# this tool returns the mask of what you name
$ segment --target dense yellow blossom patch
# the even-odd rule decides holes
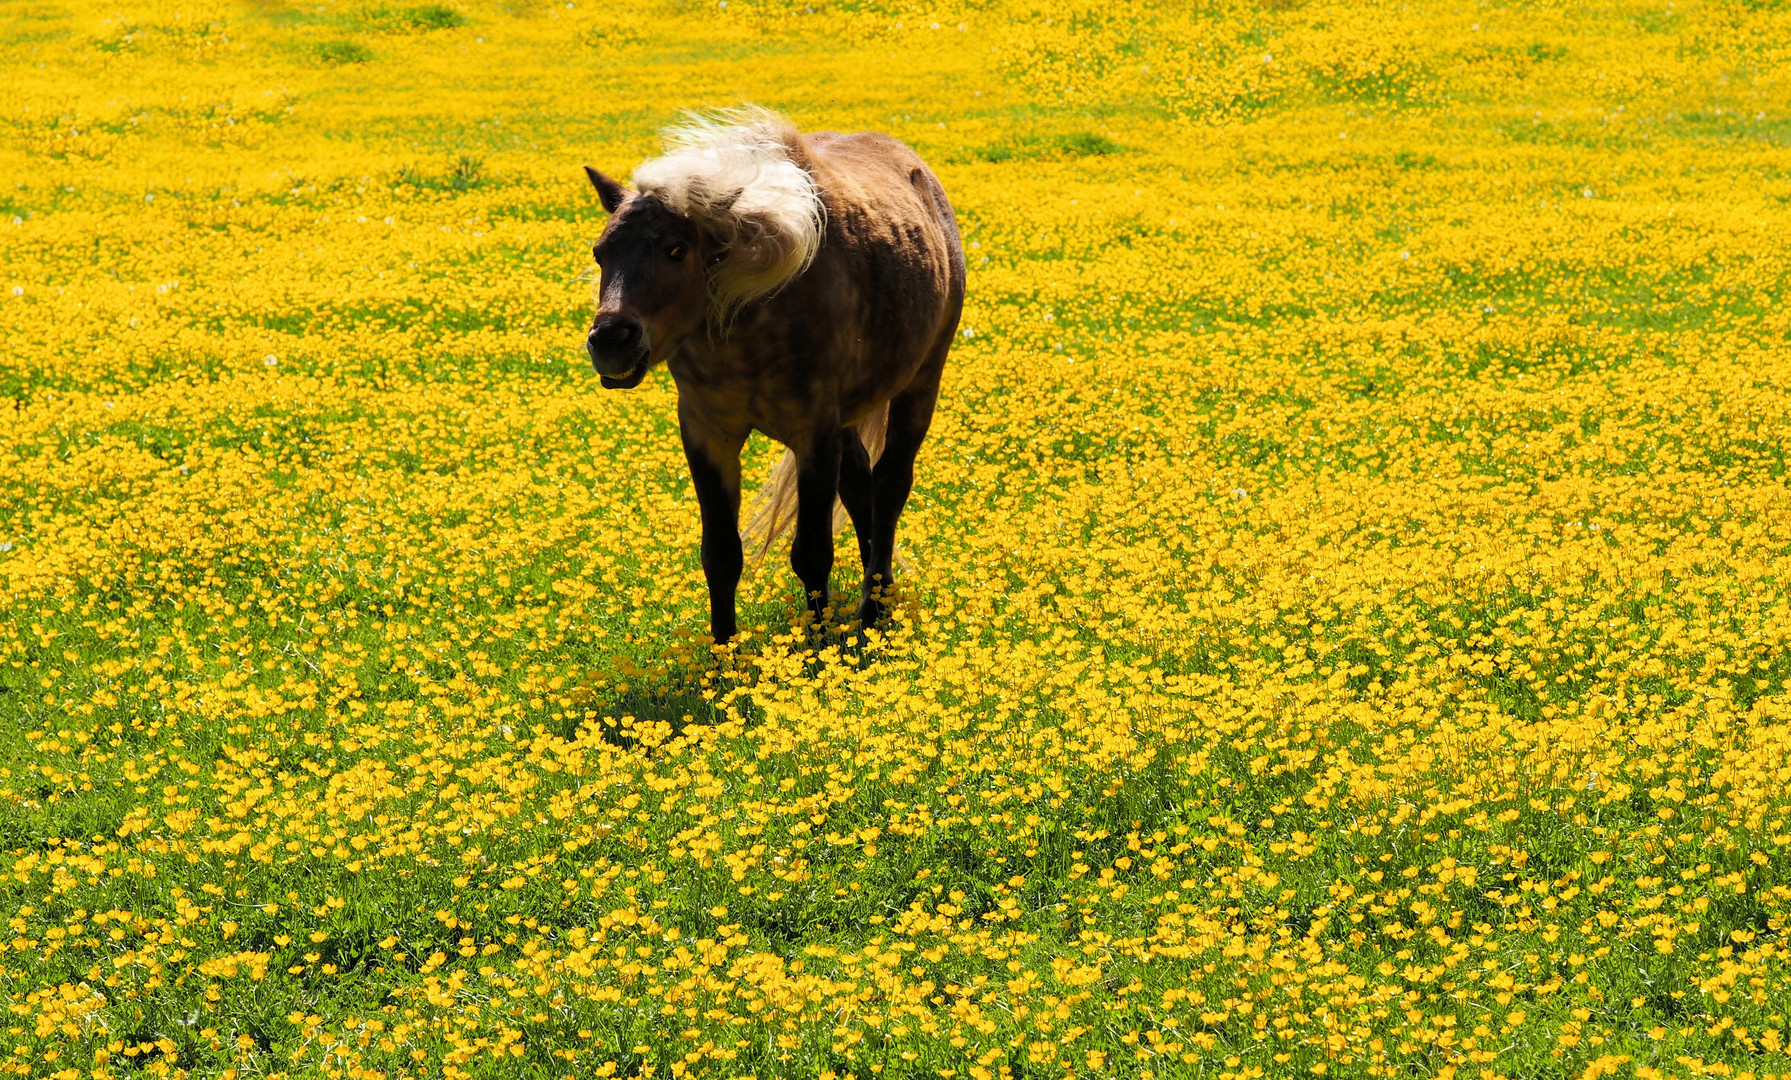
[[[1791,269],[1791,15],[1776,5],[1681,1],[1584,7],[838,0],[405,3],[23,0],[0,7],[0,338],[0,1030],[3,1076],[1204,1076],[1791,1076],[1791,892],[1791,356],[1784,284]],[[748,575],[739,645],[709,651],[693,501],[663,372],[632,393],[603,393],[580,354],[597,209],[577,165],[627,173],[680,108],[744,100],[783,109],[805,127],[889,130],[935,163],[965,227],[971,301],[901,540],[908,567],[895,621],[868,642],[803,629],[795,578],[774,558]],[[763,477],[776,448],[754,443],[747,473]]]

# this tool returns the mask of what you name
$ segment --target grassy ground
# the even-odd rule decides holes
[[[21,1076],[1239,1076],[1788,1076],[1791,712],[1787,233],[1791,228],[1790,15],[1764,3],[1424,7],[792,2],[370,6],[156,0],[126,8],[32,0],[1,7],[0,558],[0,1073]],[[746,100],[781,108],[807,127],[890,130],[934,162],[960,213],[971,263],[970,307],[902,536],[910,570],[889,632],[856,645],[803,631],[795,580],[776,557],[748,575],[740,645],[713,656],[669,378],[606,394],[581,358],[589,243],[602,223],[578,164],[626,174],[681,107]],[[840,595],[853,599],[853,544],[841,537]]]

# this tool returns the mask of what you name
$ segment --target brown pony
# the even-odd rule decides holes
[[[753,429],[789,448],[761,496],[767,546],[787,523],[791,492],[795,503],[791,564],[817,617],[828,607],[836,496],[856,528],[864,572],[860,625],[871,626],[880,615],[879,593],[891,584],[896,523],[912,489],[915,457],[929,426],[964,298],[965,266],[953,212],[937,179],[913,151],[883,134],[800,133],[784,119],[756,108],[691,117],[666,133],[667,153],[636,168],[633,191],[588,165],[585,170],[610,218],[593,252],[600,269],[598,305],[586,343],[603,387],[624,390],[639,385],[654,364],[664,362],[677,385],[680,432],[701,511],[701,558],[709,589],[713,638],[723,644],[736,634],[735,596],[742,565],[740,451]]]

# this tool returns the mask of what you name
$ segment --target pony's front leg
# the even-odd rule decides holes
[[[875,569],[876,563],[872,468],[868,453],[857,430],[848,428],[842,431],[839,480],[839,498],[846,508],[857,534],[862,566],[865,572],[858,617],[861,626],[867,628],[875,624],[882,610],[877,594],[887,583]]]
[[[829,602],[829,579],[834,558],[832,521],[839,480],[841,445],[839,430],[831,426],[822,426],[817,429],[807,446],[797,452],[797,502],[795,529],[791,552],[791,566],[803,585],[809,609],[820,621],[826,619]]]
[[[744,561],[738,527],[740,496],[740,473],[739,454],[745,440],[703,423],[700,418],[680,407],[680,427],[683,444],[699,506],[702,527],[701,559],[710,597],[710,624],[714,642],[725,645],[737,631],[735,599]]]

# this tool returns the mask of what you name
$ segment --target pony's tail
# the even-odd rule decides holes
[[[741,535],[752,564],[761,563],[774,543],[793,526],[796,514],[798,466],[794,452],[786,450],[751,503]],[[856,429],[874,467],[884,448],[888,414],[887,402],[858,425]],[[835,534],[843,530],[849,519],[844,507],[836,498],[833,514],[833,530]]]

